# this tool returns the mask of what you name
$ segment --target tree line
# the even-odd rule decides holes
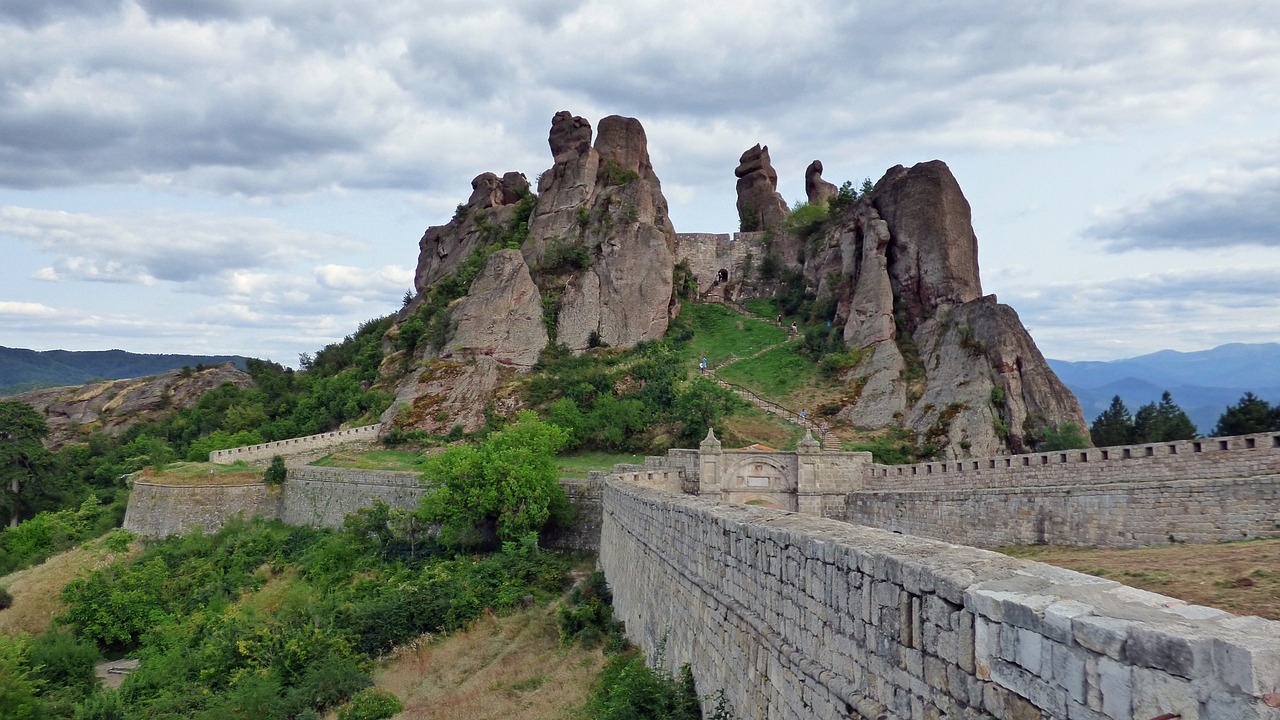
[[[1173,401],[1170,391],[1165,391],[1158,403],[1149,403],[1140,407],[1137,413],[1131,413],[1119,395],[1114,396],[1108,409],[1098,415],[1089,428],[1093,445],[1100,447],[1183,440],[1197,437],[1197,429],[1186,413]],[[1267,432],[1280,430],[1280,405],[1275,406],[1247,391],[1236,404],[1226,407],[1210,436],[1228,436]]]

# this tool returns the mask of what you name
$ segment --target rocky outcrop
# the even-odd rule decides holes
[[[823,166],[820,160],[814,160],[807,168],[805,174],[805,183],[807,199],[810,204],[826,204],[838,193],[838,188],[833,184],[822,179]]]
[[[612,116],[601,119],[594,146],[589,145],[592,129],[586,120],[563,111],[554,116],[549,142],[556,164],[541,175],[538,203],[529,224],[530,240],[521,248],[528,263],[535,268],[541,290],[556,309],[555,340],[578,352],[594,343],[625,347],[640,341],[661,338],[666,331],[671,291],[675,238],[661,186],[650,161],[644,129],[636,119]]]
[[[530,192],[528,180],[521,173],[509,172],[500,177],[487,171],[472,180],[472,192],[467,202],[458,206],[453,218],[446,225],[429,227],[419,241],[420,252],[415,274],[415,289],[419,297],[432,285],[453,274],[472,253],[495,241],[495,229],[506,227],[511,222],[520,202]],[[416,309],[416,304],[408,309]]]
[[[941,307],[970,301],[982,297],[977,258],[977,240],[972,228],[970,207],[954,177],[944,162],[936,160],[915,165],[909,171],[898,165],[890,169],[875,187],[870,199],[873,206],[889,227],[893,240],[888,256],[889,272],[908,318],[913,323],[919,322]]]
[[[838,417],[860,428],[905,427],[913,433],[916,446],[948,458],[1028,451],[1047,428],[1072,424],[1084,435],[1087,427],[1078,402],[1052,372],[1013,310],[982,293],[969,205],[949,168],[939,160],[891,168],[866,196],[826,220],[818,231],[805,239],[791,237],[784,226],[775,230],[771,248],[783,267],[802,271],[806,291],[835,305],[833,326],[858,361],[841,376],[848,387]],[[822,163],[814,161],[805,173],[809,202],[829,202],[836,188],[821,179]],[[743,162],[762,178],[769,176],[766,152],[752,149]],[[775,286],[746,283],[745,294],[773,294]]]
[[[456,328],[451,339],[439,356],[445,359],[470,359],[481,356],[491,357],[501,364],[527,368],[533,365],[549,340],[542,316],[541,297],[520,252],[516,250],[500,250],[489,256],[485,268],[472,284],[471,290],[449,313]]]
[[[843,376],[854,389],[853,398],[840,412],[842,418],[859,427],[901,425],[913,431],[917,446],[948,458],[1028,451],[1045,428],[1073,424],[1082,434],[1087,428],[1078,402],[1053,373],[1013,310],[982,294],[977,262],[977,241],[971,225],[970,208],[949,168],[941,160],[890,169],[868,197],[862,199],[843,217],[834,219],[820,243],[826,250],[807,264],[805,276],[816,279],[838,267],[846,281],[822,289],[835,297],[837,319],[847,346],[861,352],[860,362]]]
[[[738,212],[741,230],[746,231],[777,229],[781,227],[789,212],[786,202],[777,191],[778,176],[771,163],[768,147],[757,144],[743,153],[735,170]]]
[[[600,344],[622,347],[665,335],[671,299],[675,236],[659,181],[650,162],[644,130],[637,120],[618,116],[603,118],[593,146],[591,123],[564,110],[554,115],[548,141],[555,165],[541,175],[536,198],[520,174],[482,174],[473,181],[471,196],[448,224],[428,229],[421,240],[416,285],[418,293],[400,314],[403,321],[420,308],[442,280],[454,276],[475,253],[492,253],[464,295],[447,308],[447,338],[435,345],[418,347],[412,360],[417,369],[398,383],[395,402],[383,417],[384,426],[446,432],[458,424],[468,431],[478,429],[490,401],[500,413],[518,407],[518,399],[505,389],[511,379],[529,368],[550,341],[578,351]]]
[[[118,434],[137,422],[155,420],[165,413],[194,405],[205,393],[227,382],[244,389],[254,386],[252,378],[231,362],[198,370],[177,370],[155,376],[107,381],[78,386],[44,389],[17,395],[10,399],[29,404],[44,416],[50,430],[47,444],[54,449],[75,441],[93,431],[100,430],[110,434]]]

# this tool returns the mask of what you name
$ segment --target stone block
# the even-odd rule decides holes
[[[1054,643],[1050,645],[1051,655],[1050,671],[1048,675],[1051,682],[1063,688],[1073,702],[1083,705],[1087,704],[1088,695],[1086,691],[1087,677],[1085,656],[1083,652],[1061,644]]]
[[[1213,638],[1212,643],[1213,661],[1218,675],[1226,686],[1257,697],[1265,693],[1280,691],[1280,638],[1273,632],[1277,623],[1270,622],[1271,635],[1247,635],[1232,633],[1226,637]]]
[[[1041,675],[1041,654],[1043,650],[1043,637],[1036,632],[1017,627],[1016,632],[1017,644],[1015,662],[1029,672],[1035,675]]]
[[[1072,624],[1074,618],[1085,616],[1093,613],[1093,606],[1077,600],[1065,599],[1053,603],[1045,608],[1041,630],[1042,634],[1059,643],[1070,644],[1074,642]]]
[[[1073,639],[1081,646],[1116,660],[1122,659],[1129,632],[1134,625],[1131,621],[1108,617],[1088,615],[1072,619]]]
[[[1212,671],[1212,644],[1208,639],[1190,630],[1176,626],[1157,627],[1139,623],[1131,626],[1124,651],[1125,658],[1135,666],[1158,669],[1188,679],[1206,675]]]
[[[1143,668],[1133,668],[1132,673],[1132,712],[1134,717],[1153,718],[1166,713],[1176,713],[1182,720],[1200,720],[1199,705],[1195,690],[1191,682],[1158,670]]]
[[[1103,656],[1097,663],[1099,689],[1101,696],[1101,709],[1105,715],[1115,718],[1128,718],[1132,716],[1132,685],[1131,680],[1132,668]]]
[[[991,667],[994,662],[1001,658],[1001,626],[981,617],[975,619],[974,634],[974,675],[979,679],[988,681],[991,677]]]

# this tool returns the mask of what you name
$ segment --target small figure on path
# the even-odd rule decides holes
[[[824,420],[821,425],[820,430],[820,434],[823,441],[825,441],[825,437],[829,430],[829,424],[827,420]]]
[[[794,321],[790,327],[789,335],[798,335],[798,330],[797,325]]]
[[[802,425],[805,425],[807,422],[807,410],[803,408],[800,412],[800,417]]]
[[[699,366],[701,374],[704,375],[706,374],[708,365],[708,361],[706,357],[703,357],[700,361]]]

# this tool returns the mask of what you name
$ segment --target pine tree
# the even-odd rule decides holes
[[[1098,447],[1102,447],[1131,444],[1134,436],[1134,420],[1120,396],[1115,395],[1109,408],[1098,416],[1090,426],[1090,434],[1093,444]]]
[[[1237,404],[1228,407],[1220,417],[1213,432],[1214,436],[1225,436],[1267,432],[1280,429],[1280,406],[1272,408],[1267,401],[1257,397],[1251,392],[1246,392]]]
[[[1190,439],[1197,436],[1196,427],[1184,411],[1172,400],[1171,393],[1165,390],[1159,404],[1153,403],[1142,406],[1134,417],[1134,433],[1132,443],[1161,442]]]

